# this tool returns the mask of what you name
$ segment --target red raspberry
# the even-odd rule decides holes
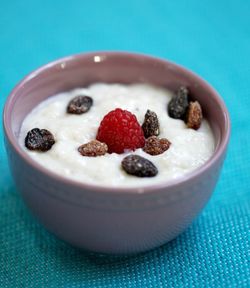
[[[105,115],[101,122],[98,130],[96,139],[107,144],[109,154],[114,152],[120,154],[124,152],[124,150],[134,150],[143,147],[145,143],[144,134],[142,129],[135,115],[128,111],[118,108]]]

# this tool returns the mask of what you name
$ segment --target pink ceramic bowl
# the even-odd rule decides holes
[[[119,254],[140,252],[159,246],[173,239],[187,227],[201,210],[209,199],[217,181],[224,159],[229,138],[230,130],[229,116],[226,107],[216,91],[203,80],[191,72],[177,65],[167,61],[143,55],[115,52],[98,52],[86,54],[74,55],[48,64],[31,73],[14,88],[6,103],[4,111],[4,121],[5,139],[9,162],[16,184],[29,208],[45,227],[60,238],[78,247],[97,252]],[[52,173],[36,163],[22,150],[17,141],[21,124],[25,116],[39,103],[51,95],[80,86],[84,86],[94,82],[118,82],[123,83],[144,82],[166,87],[174,90],[181,85],[185,85],[189,87],[193,96],[201,103],[205,116],[210,123],[216,140],[216,149],[211,159],[198,169],[180,179],[159,184],[144,188],[106,188],[98,186],[78,183]]]

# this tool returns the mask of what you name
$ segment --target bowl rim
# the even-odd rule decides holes
[[[3,126],[6,137],[19,157],[35,170],[44,175],[67,186],[74,186],[79,189],[86,190],[99,193],[101,191],[101,195],[110,194],[117,195],[126,194],[148,194],[151,192],[155,194],[156,190],[175,188],[185,183],[196,179],[215,164],[226,151],[230,136],[231,130],[231,126],[229,114],[224,102],[215,89],[206,81],[196,74],[188,69],[180,65],[165,59],[141,53],[117,51],[94,51],[92,52],[73,54],[50,62],[32,71],[20,81],[15,86],[8,96],[4,106],[3,115]],[[178,178],[146,186],[133,187],[105,186],[88,183],[84,183],[79,181],[64,177],[45,168],[30,157],[20,146],[11,128],[11,108],[14,104],[19,90],[30,81],[41,73],[47,70],[52,69],[60,64],[85,58],[91,58],[94,60],[94,56],[100,56],[106,59],[108,57],[130,57],[135,58],[138,60],[148,60],[155,61],[159,63],[171,65],[177,69],[182,73],[190,75],[198,81],[205,85],[207,90],[211,93],[223,112],[225,121],[225,131],[216,150],[206,162],[192,171]]]

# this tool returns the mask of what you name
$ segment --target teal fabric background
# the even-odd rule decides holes
[[[0,110],[2,110],[6,97],[15,84],[30,71],[52,60],[69,54],[95,50],[121,50],[141,52],[169,59],[187,67],[202,76],[216,88],[222,96],[231,114],[232,126],[232,135],[228,154],[219,183],[211,200],[205,209],[189,229],[175,240],[157,249],[137,256],[121,258],[99,257],[88,255],[68,246],[48,233],[33,219],[16,190],[8,166],[2,139],[2,127],[0,134],[0,287],[177,287],[250,287],[249,251],[250,211],[250,43],[250,0],[240,0],[200,1],[196,0],[184,1],[132,1],[58,1],[40,0],[6,1],[0,0]]]

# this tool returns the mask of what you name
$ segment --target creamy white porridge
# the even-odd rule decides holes
[[[189,129],[183,121],[170,118],[167,111],[167,103],[171,100],[173,93],[165,89],[143,84],[126,85],[97,83],[85,88],[81,88],[53,96],[42,102],[29,113],[24,120],[21,128],[19,140],[21,146],[34,160],[55,173],[81,182],[106,186],[126,187],[145,186],[170,180],[184,175],[200,166],[211,157],[214,150],[214,138],[208,122],[204,119],[199,130]],[[82,157],[78,151],[79,146],[96,138],[96,134],[101,121],[106,114],[116,108],[126,109],[134,114],[142,125],[147,108],[157,113],[160,125],[160,138],[166,138],[172,143],[169,149],[161,155],[152,156],[139,149],[133,152],[118,154],[114,153],[96,157]],[[121,161],[127,155],[132,153],[139,155],[153,162],[158,169],[157,176],[150,178],[140,178],[126,174],[121,167]],[[25,146],[24,142],[27,132],[36,127],[49,130],[54,136],[56,142],[50,150],[46,152],[29,151]],[[88,112],[80,115],[66,114],[66,107],[71,99],[81,94],[90,96],[93,100],[94,104]]]

